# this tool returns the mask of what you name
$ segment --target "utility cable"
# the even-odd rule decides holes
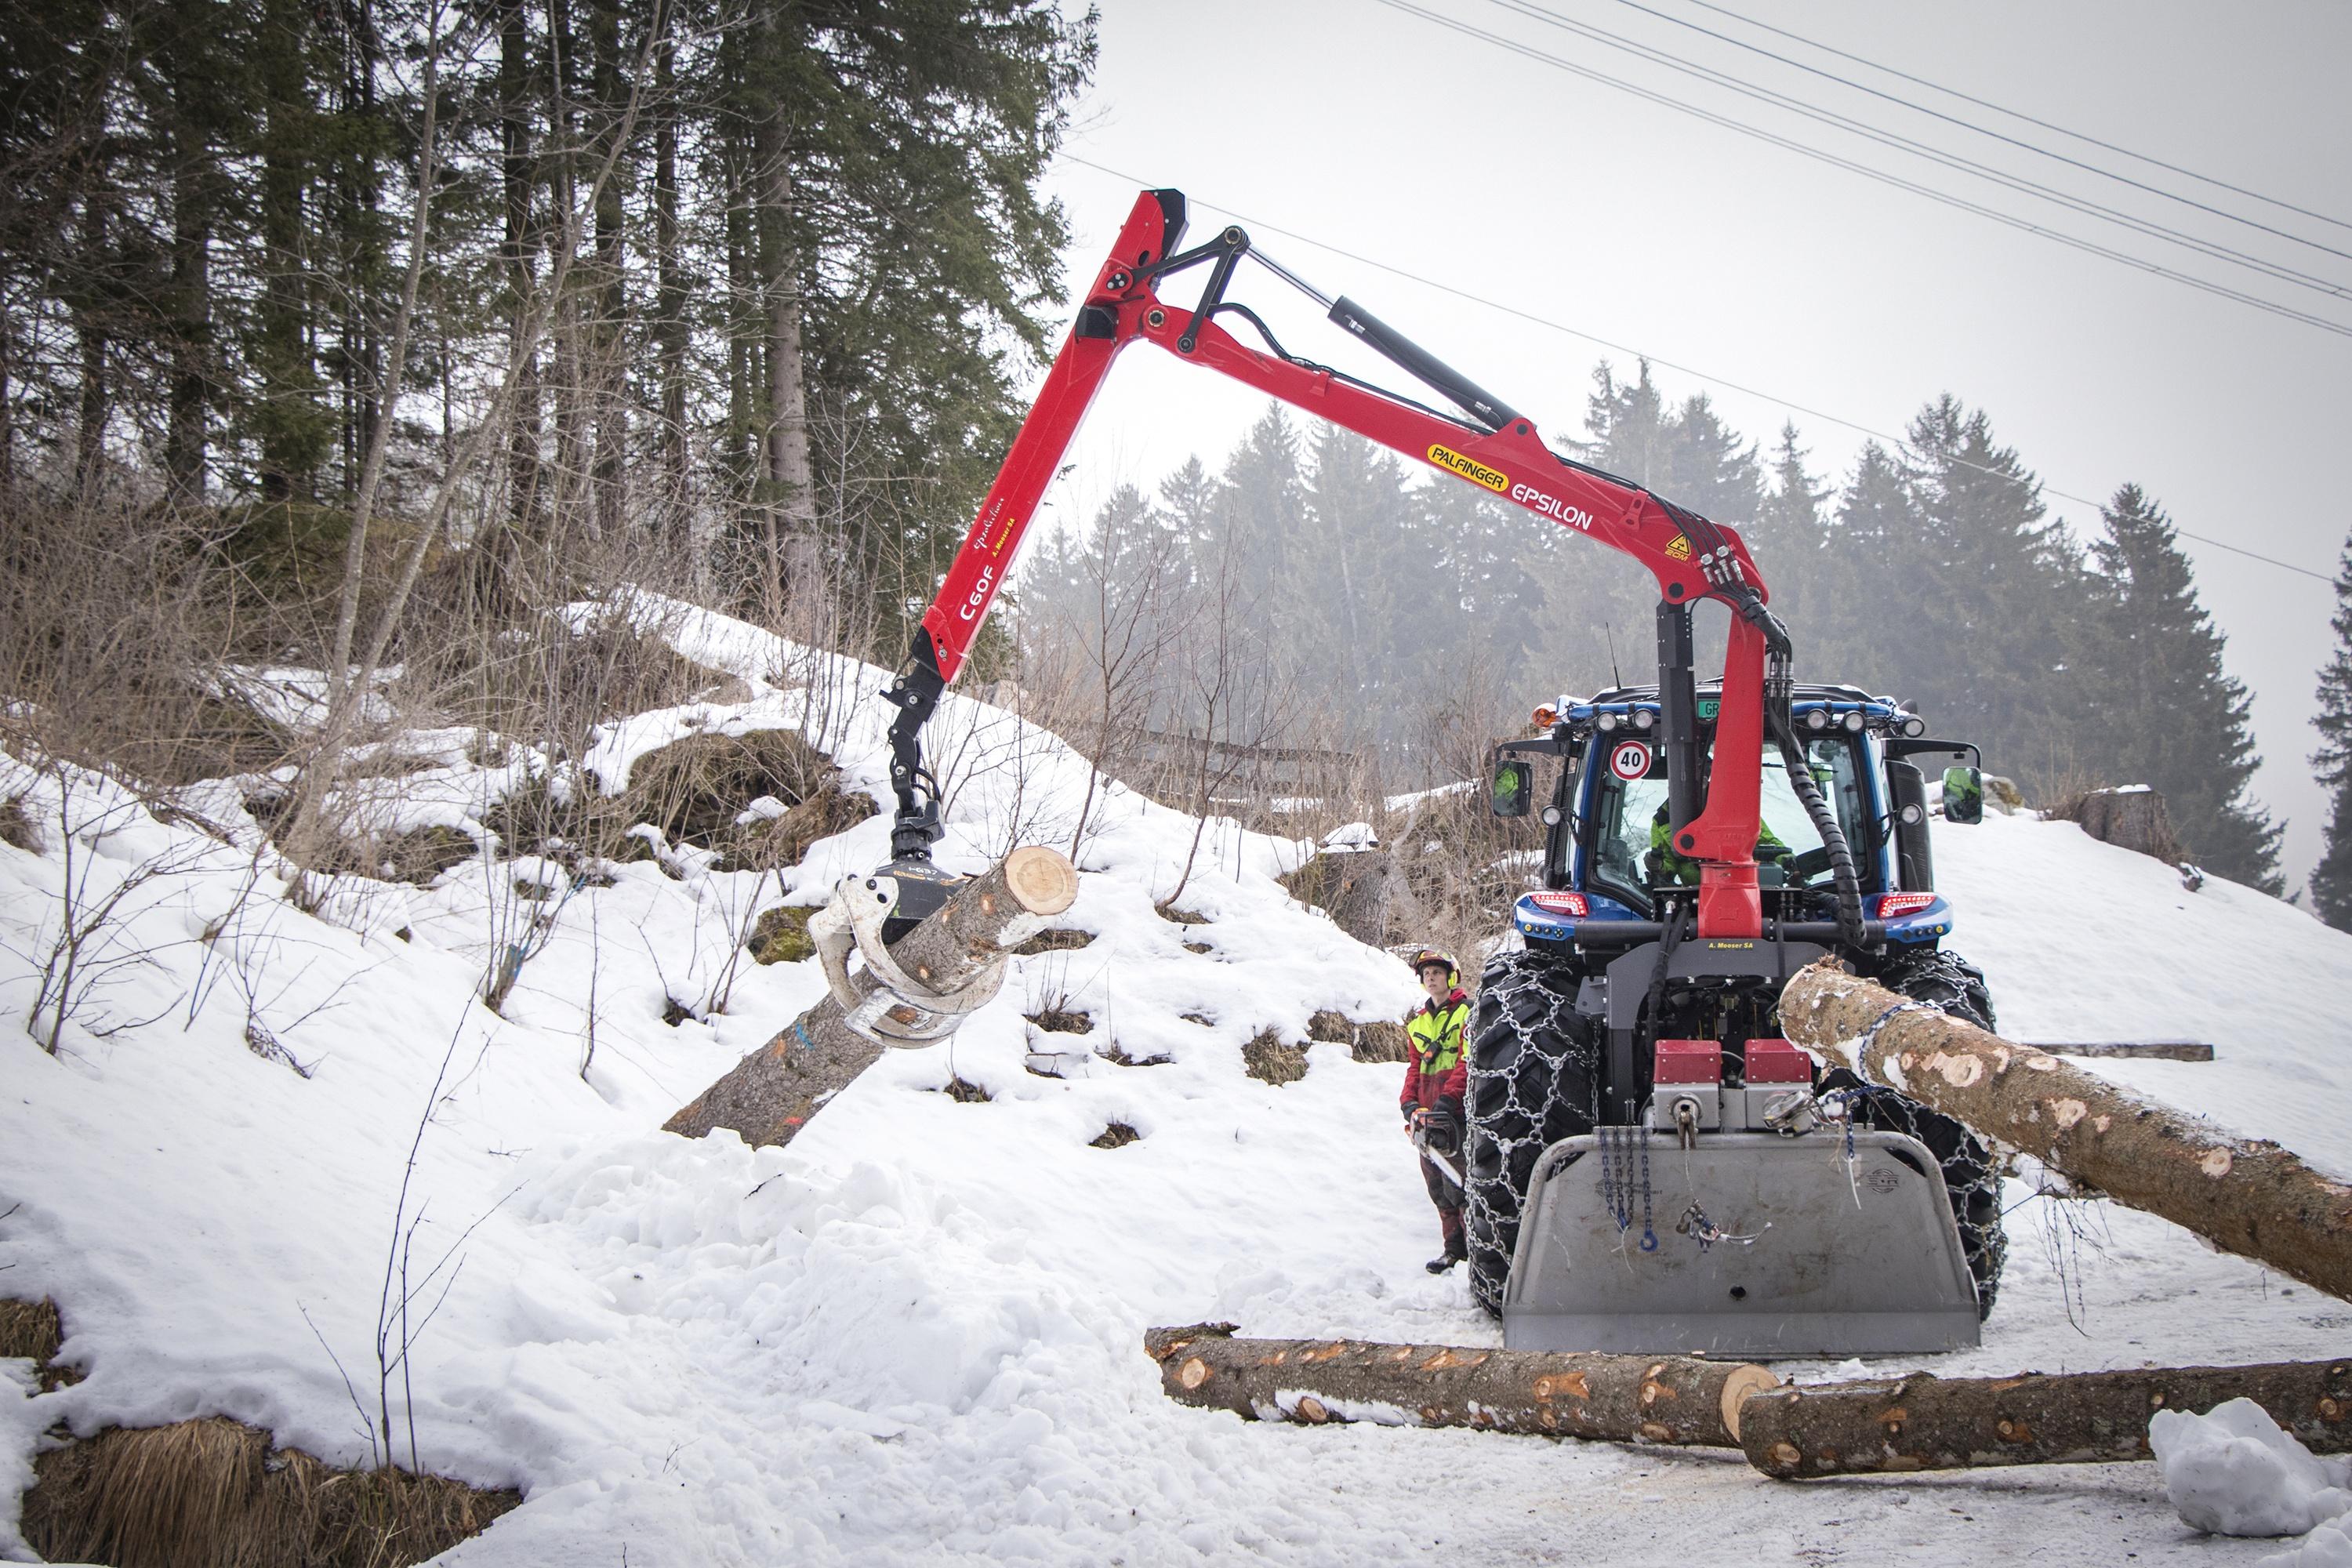
[[[2337,227],[2352,230],[2351,223],[2070,129],[1821,42],[1706,0],[1688,0],[1689,4],[1744,24],[2021,121],[2210,185]]]
[[[2147,237],[2179,245],[2212,258],[2239,265],[2273,279],[2340,299],[2352,298],[2352,290],[2338,283],[2019,175],[1716,69],[1571,18],[1531,0],[1489,0],[1516,15],[1564,30],[1738,94],[1961,173],[1971,174],[2021,195],[2036,196],[2083,215],[2101,218]],[[2329,251],[2351,261],[2352,253]]]
[[[1616,0],[1631,9],[1957,127],[2244,226],[2350,261],[2352,253],[2222,208],[1990,128],[1779,53],[1634,0]]]
[[[1224,214],[1253,229],[1271,233],[1528,323],[1667,368],[1697,380],[1860,434],[1916,456],[1918,450],[1906,438],[1856,421],[1624,344],[1409,270],[1285,226],[1188,195],[1195,205]],[[2333,575],[2176,526],[2175,534],[2332,585]],[[1958,466],[2103,511],[2105,503],[1965,459],[1952,458]],[[1063,149],[1055,156],[1119,180],[1136,189],[1151,188],[1153,182]]]
[[[1376,0],[1380,4],[1570,73],[1913,194],[2098,257],[2340,336],[2352,336],[2352,326],[2208,279],[1889,173],[1582,66],[1511,38],[1469,26],[1403,0]]]

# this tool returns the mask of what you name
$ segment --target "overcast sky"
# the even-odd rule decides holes
[[[2352,254],[2352,232],[2001,116],[1767,33],[1690,0],[1411,0],[1444,24],[1371,0],[1103,0],[1100,67],[1051,184],[1075,227],[1067,271],[1083,287],[1142,183],[1177,186],[1194,199],[1193,237],[1237,213],[1273,255],[1332,295],[1345,291],[1562,437],[1578,437],[1595,359],[1650,354],[1670,396],[1707,390],[1734,426],[1764,442],[1792,417],[1818,470],[1842,479],[1869,430],[1898,433],[1924,402],[1947,390],[1981,407],[2050,489],[2096,500],[2132,479],[2161,500],[2179,527],[2332,575],[2352,517],[2342,501],[2352,340],[1934,202],[1517,54],[1463,29],[1475,28],[2129,256],[2352,326],[2352,297],[2316,291],[1871,142],[1555,26],[1546,12],[2351,291]],[[1719,0],[1727,10],[2268,197],[2352,222],[2352,7],[2321,2],[1914,5]],[[2254,692],[2262,800],[2289,822],[2284,866],[2293,889],[2315,859],[2326,803],[2306,763],[2314,674],[2329,649],[2327,584],[2186,540],[2234,674]],[[1214,465],[1265,405],[1255,396],[1142,346],[1127,354],[1091,418],[1056,509],[1074,515],[1120,479],[1150,482],[1195,450]],[[1990,140],[1675,25],[1676,16],[2318,243],[2302,245]],[[1249,270],[1240,295],[1282,307],[1275,324],[1293,351],[1359,369],[1349,343],[1265,273]],[[1332,253],[1351,251],[1574,330],[1555,331]],[[2095,504],[2045,496],[2078,532],[2097,527]],[[1596,574],[1639,569],[1595,549]]]

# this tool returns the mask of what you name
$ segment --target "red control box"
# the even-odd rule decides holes
[[[1745,1045],[1746,1081],[1748,1085],[1811,1084],[1811,1063],[1806,1053],[1784,1038],[1755,1038]]]
[[[1721,1079],[1721,1047],[1713,1039],[1659,1039],[1655,1046],[1654,1082],[1658,1085],[1719,1085]]]

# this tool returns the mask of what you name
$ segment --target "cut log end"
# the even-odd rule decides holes
[[[1736,1442],[1740,1438],[1740,1407],[1748,1398],[1780,1386],[1780,1380],[1763,1366],[1744,1364],[1734,1368],[1724,1384],[1720,1397],[1720,1411],[1724,1426]]]
[[[1058,851],[1040,845],[1015,848],[1002,866],[1007,889],[1023,909],[1036,916],[1064,913],[1075,900],[1078,876],[1073,864]]]

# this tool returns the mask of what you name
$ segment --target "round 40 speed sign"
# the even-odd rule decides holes
[[[1652,753],[1647,742],[1638,740],[1626,740],[1617,743],[1611,754],[1610,764],[1612,772],[1620,780],[1632,781],[1644,777],[1651,767]]]

